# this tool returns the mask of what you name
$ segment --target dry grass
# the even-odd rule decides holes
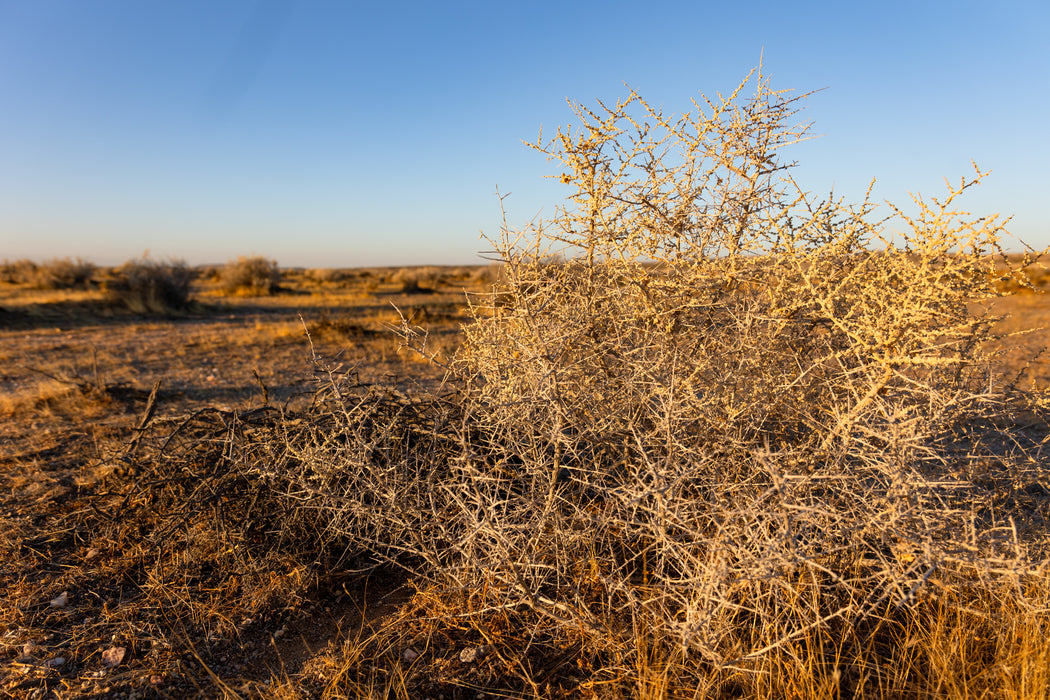
[[[247,257],[241,256],[238,260],[227,263],[218,275],[220,288],[225,294],[255,296],[273,294],[279,290],[281,279],[281,273],[276,261],[257,256]]]
[[[82,259],[57,258],[39,264],[29,260],[5,261],[0,265],[0,281],[10,284],[23,284],[39,289],[85,289],[91,287],[97,270],[96,266],[90,262]]]
[[[130,261],[115,269],[105,288],[111,303],[118,304],[135,313],[167,313],[184,311],[190,306],[193,271],[180,261],[159,262],[144,258]]]

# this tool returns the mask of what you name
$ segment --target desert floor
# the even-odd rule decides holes
[[[121,475],[120,453],[144,418],[153,390],[152,422],[173,421],[206,408],[238,413],[265,406],[292,410],[309,402],[319,380],[317,358],[331,371],[356,372],[362,381],[393,384],[406,391],[442,391],[443,371],[402,346],[391,328],[403,320],[428,329],[432,348],[447,355],[456,348],[460,326],[470,319],[465,293],[481,293],[491,286],[493,269],[483,267],[427,268],[409,285],[399,270],[285,271],[280,293],[262,297],[222,295],[206,278],[198,282],[193,309],[173,316],[141,316],[107,306],[99,291],[40,291],[17,285],[0,285],[0,693],[16,697],[170,697],[255,694],[293,678],[314,678],[319,688],[340,644],[402,612],[414,589],[398,573],[379,567],[320,578],[297,590],[308,592],[253,619],[231,620],[237,635],[193,640],[178,636],[191,622],[166,619],[128,572],[146,553],[97,536],[82,523],[103,521],[113,513],[97,513],[85,520],[95,497]],[[1050,356],[1040,354],[1050,343],[1050,297],[1025,292],[997,300],[994,310],[1007,316],[1000,328],[1015,334],[1001,342],[1000,374],[1040,386],[1050,385]],[[434,686],[434,697],[482,697],[451,682]]]

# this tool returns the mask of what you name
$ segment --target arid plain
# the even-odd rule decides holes
[[[9,281],[0,285],[0,659],[0,695],[21,698],[156,697],[621,697],[614,678],[601,678],[600,663],[570,639],[537,646],[514,661],[455,620],[471,603],[437,595],[432,588],[384,562],[291,543],[246,569],[231,563],[229,552],[179,545],[194,528],[221,527],[232,517],[248,518],[254,538],[282,530],[266,507],[223,516],[225,489],[241,493],[226,476],[201,473],[197,482],[143,470],[135,464],[177,448],[179,432],[203,443],[240,423],[274,426],[269,416],[304,410],[337,374],[359,387],[373,384],[400,397],[443,394],[444,369],[405,345],[396,328],[427,329],[427,351],[450,358],[462,341],[461,326],[472,319],[469,304],[491,305],[497,266],[401,269],[273,270],[272,286],[264,290],[225,288],[222,267],[192,270],[191,302],[182,310],[160,313],[128,310],[106,293],[106,269],[74,289],[39,289],[39,285]],[[997,375],[1039,388],[1049,386],[1050,300],[1041,290],[1008,290],[994,304],[1000,330],[1013,334],[999,341]],[[197,512],[157,512],[168,501],[143,494],[160,493],[179,480]],[[651,662],[651,697],[676,697],[653,648],[633,663]],[[488,622],[491,636],[522,634],[498,616]],[[729,681],[717,692],[728,697],[744,686]],[[216,493],[192,491],[212,478]],[[1039,269],[1032,276],[1041,287],[1048,279]]]

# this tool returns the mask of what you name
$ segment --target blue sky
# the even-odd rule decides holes
[[[936,196],[944,192],[943,179],[970,174],[970,160],[994,173],[964,202],[974,213],[1014,215],[1010,232],[1038,248],[1050,245],[1048,181],[1050,90],[1050,2],[1027,2],[568,2],[343,2],[312,0],[0,0],[0,259],[80,256],[108,265],[144,254],[202,264],[258,253],[291,267],[473,263],[487,247],[479,233],[497,234],[501,219],[495,188],[504,193],[511,225],[552,214],[567,192],[545,177],[554,167],[521,143],[573,121],[566,97],[586,104],[623,97],[627,83],[652,103],[677,112],[700,93],[729,92],[761,58],[774,88],[825,89],[810,98],[804,115],[820,138],[795,146],[789,155],[801,163],[796,175],[808,189],[858,199],[873,176],[877,201],[906,202],[910,191]]]

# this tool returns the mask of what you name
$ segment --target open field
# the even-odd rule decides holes
[[[269,411],[301,412],[330,378],[318,375],[314,355],[326,358],[321,366],[354,371],[361,381],[414,393],[441,393],[442,370],[403,348],[391,328],[404,316],[430,329],[430,345],[450,354],[461,343],[460,325],[469,320],[464,293],[491,290],[493,268],[423,269],[422,291],[404,283],[405,273],[396,270],[284,271],[278,292],[267,296],[231,296],[206,275],[196,283],[193,309],[176,315],[139,315],[111,306],[97,289],[45,291],[18,284],[0,285],[0,382],[0,494],[0,548],[0,692],[11,697],[498,697],[502,695],[676,697],[674,678],[666,673],[676,662],[674,649],[638,647],[633,692],[602,674],[621,665],[568,638],[559,656],[538,640],[535,654],[521,656],[537,686],[522,685],[512,659],[455,618],[472,609],[471,591],[445,591],[358,551],[349,556],[300,542],[274,549],[247,567],[187,532],[208,522],[189,513],[165,533],[157,530],[173,523],[149,508],[179,507],[158,495],[145,510],[133,502],[161,485],[144,484],[131,441],[166,437],[189,416],[202,415],[201,430],[271,418]],[[1019,364],[1050,342],[1050,303],[1045,295],[1025,291],[996,301],[1002,328],[1012,333],[1035,329],[1009,339],[1000,369],[1004,375],[1022,371],[1038,387],[1050,386],[1050,363],[1045,356]],[[955,645],[981,642],[952,639],[975,621],[945,607],[924,640],[900,641],[912,645],[949,645],[941,653],[951,659]],[[283,517],[261,506],[238,513],[263,536],[281,529],[264,519]],[[489,613],[488,634],[514,640],[522,623]],[[723,679],[708,691],[716,696],[745,692],[739,680]],[[188,491],[198,508],[217,508],[220,498]],[[1033,685],[1011,697],[1047,697],[1048,686]],[[1007,661],[991,658],[984,672],[1010,673]],[[1036,664],[1048,659],[1044,646],[1028,650]],[[154,431],[140,431],[148,405]],[[945,684],[942,697],[963,697]]]
[[[199,631],[185,621],[169,620],[130,572],[145,553],[85,527],[94,499],[123,479],[119,458],[157,385],[152,421],[168,425],[203,408],[242,414],[266,406],[295,410],[310,402],[317,386],[314,352],[344,369],[354,369],[362,382],[376,382],[410,391],[439,390],[443,372],[406,350],[388,327],[404,318],[429,326],[434,347],[455,348],[466,304],[465,291],[482,291],[492,274],[489,268],[380,269],[284,271],[279,292],[264,297],[223,294],[215,280],[199,280],[193,309],[175,315],[135,314],[111,305],[99,290],[40,290],[25,284],[0,284],[0,490],[4,495],[0,513],[0,587],[1,694],[19,697],[91,697],[104,693],[174,696],[221,694],[208,669],[237,686],[245,682],[271,683],[299,673],[309,660],[338,649],[345,639],[361,632],[362,611],[371,622],[396,613],[393,603],[405,601],[411,590],[403,576],[385,570],[335,573],[324,581],[297,581],[296,592],[284,601],[270,601],[238,622],[235,639],[192,639]],[[108,671],[101,654],[114,645],[124,647],[127,655],[118,667]],[[69,605],[60,609],[48,607],[55,586],[69,592]],[[423,288],[403,293],[406,279],[422,273]],[[42,664],[58,655],[67,661],[48,671]]]

